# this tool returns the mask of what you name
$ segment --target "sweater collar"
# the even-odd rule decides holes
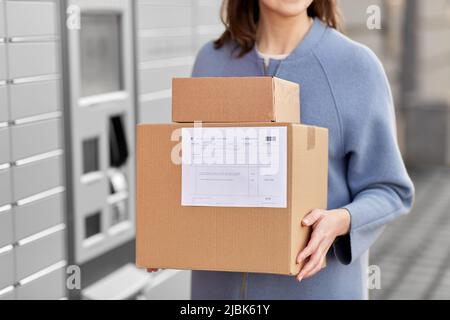
[[[295,60],[304,56],[310,53],[319,42],[328,27],[318,18],[314,18],[313,24],[310,29],[307,33],[304,38],[285,60],[286,61]],[[258,55],[256,45],[252,48],[251,54],[252,58],[258,60],[262,60],[262,58]]]

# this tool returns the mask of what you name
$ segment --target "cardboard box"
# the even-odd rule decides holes
[[[294,275],[298,273],[300,268],[296,263],[297,254],[306,246],[310,236],[310,229],[301,225],[302,218],[315,208],[327,208],[328,146],[328,129],[285,123],[257,123],[221,124],[207,124],[203,127],[273,127],[278,126],[287,127],[287,208],[278,208],[198,207],[181,205],[182,166],[173,163],[172,157],[180,151],[179,139],[181,128],[189,128],[194,124],[138,125],[137,130],[137,206],[136,229],[136,263],[138,267],[147,268],[200,270],[269,273],[273,274]]]
[[[227,77],[223,78],[173,78],[172,117],[174,122],[186,123],[199,121],[204,122],[277,122],[300,123],[300,89],[298,84],[277,78],[265,77]]]

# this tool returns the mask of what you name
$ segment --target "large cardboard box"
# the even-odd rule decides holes
[[[188,123],[197,121],[206,122],[277,122],[300,123],[300,89],[298,84],[277,78],[267,77],[219,77],[215,78],[173,78],[172,117],[174,122]]]
[[[286,128],[287,200],[285,208],[182,206],[182,166],[172,160],[180,151],[180,133],[183,128],[191,128],[194,124],[141,125],[137,126],[137,208],[136,231],[136,265],[143,268],[205,270],[239,272],[252,272],[291,275],[298,274],[300,266],[296,264],[296,256],[306,245],[310,236],[310,229],[302,226],[301,219],[314,208],[327,208],[328,138],[327,129],[296,124],[280,123],[251,123],[229,124],[205,124],[204,127],[277,127]]]

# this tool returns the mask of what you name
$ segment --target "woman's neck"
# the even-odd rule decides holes
[[[281,16],[269,10],[265,10],[261,8],[261,14],[257,32],[257,46],[259,51],[266,54],[281,55],[291,53],[299,44],[304,38],[308,32],[314,20],[308,16],[306,10],[300,15],[292,17],[287,17]]]

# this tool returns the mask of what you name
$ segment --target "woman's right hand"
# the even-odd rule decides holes
[[[148,267],[147,272],[152,273],[158,272],[159,270],[160,269],[153,268],[149,268]]]

